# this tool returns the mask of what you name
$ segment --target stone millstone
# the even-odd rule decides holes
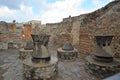
[[[72,45],[68,40],[63,46],[62,49],[65,50],[74,50],[73,46]]]
[[[57,55],[60,60],[77,60],[75,59],[79,56],[77,55],[78,53],[77,49],[73,48],[72,44],[68,41],[67,41],[62,48],[58,48],[57,51]]]
[[[27,40],[26,45],[24,49],[27,50],[32,50],[33,48],[33,43],[30,39],[30,41],[28,41]]]
[[[113,57],[103,49],[100,49],[98,46],[96,52],[97,53],[93,54],[101,57]]]
[[[50,55],[47,48],[46,47],[48,43],[49,39],[50,36],[48,35],[43,35],[33,34],[31,35],[33,40],[34,46],[32,58],[32,61],[37,62],[45,62],[50,61]]]
[[[33,52],[32,56],[27,58],[23,61],[24,71],[23,70],[24,74],[25,80],[54,80],[52,79],[56,76],[58,69],[57,64],[58,66],[58,60],[56,56],[53,56],[49,54],[47,46],[48,45],[49,37],[51,36],[44,34],[33,34],[31,35],[33,40],[34,46]]]
[[[32,60],[36,62],[42,61],[46,62],[44,61],[49,61],[50,59],[50,55],[46,47],[42,45],[43,46],[40,46],[38,51],[35,53],[33,53],[35,54],[31,56],[33,57]]]
[[[96,60],[96,61],[105,62],[112,62],[113,61],[113,57],[108,53],[104,50],[97,46],[97,50],[96,51],[93,55],[92,58]]]

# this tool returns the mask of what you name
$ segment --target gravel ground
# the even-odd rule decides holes
[[[17,50],[13,49],[9,49],[9,50],[0,51],[0,80],[23,80],[23,66],[21,60],[19,58],[18,50],[16,49]],[[75,61],[69,62],[71,61],[63,61],[65,62],[59,61],[58,66],[58,74],[55,79],[56,80],[98,80],[97,78],[92,75],[88,74],[85,70],[84,68],[85,62],[84,57],[86,56],[84,55],[79,55],[79,58]],[[52,50],[49,52],[56,52],[56,49]]]

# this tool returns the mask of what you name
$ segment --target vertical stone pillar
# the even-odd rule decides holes
[[[11,28],[12,32],[16,32],[16,24],[14,22],[11,26]]]
[[[32,40],[31,36],[32,30],[32,25],[30,24],[24,24],[24,36],[25,40],[28,40],[26,41],[31,40]]]
[[[75,45],[79,45],[79,37],[80,33],[79,35],[80,29],[80,22],[79,21],[75,21],[74,20],[72,29],[71,34],[73,35],[73,39],[72,44]]]

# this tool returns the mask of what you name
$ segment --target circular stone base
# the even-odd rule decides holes
[[[58,59],[61,60],[76,60],[77,56],[78,58],[78,53],[77,49],[72,50],[68,51],[66,49],[66,51],[61,48],[58,48],[57,53]]]
[[[120,63],[120,58],[114,58],[114,59]]]
[[[108,63],[106,62],[101,62],[94,60],[91,56],[87,56],[89,57],[86,57],[87,63],[86,61],[86,66],[87,72],[88,72],[100,78],[104,78],[115,74],[119,72],[120,70],[120,66],[119,62],[118,62],[114,60],[113,61]]]
[[[19,50],[20,59],[23,59],[21,60],[28,58],[26,57],[30,57],[32,55],[33,51],[34,50],[26,50],[23,48]]]
[[[35,80],[48,79],[55,78],[53,77],[57,74],[58,68],[57,67],[58,63],[58,59],[56,57],[52,56],[51,56],[51,60],[47,63],[35,63],[31,61],[31,57],[26,59],[23,61],[24,71],[24,75],[27,80]]]

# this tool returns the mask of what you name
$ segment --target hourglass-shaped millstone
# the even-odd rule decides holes
[[[50,60],[50,55],[48,51],[47,47],[49,40],[50,35],[42,34],[31,34],[33,41],[34,46],[33,50],[32,59],[33,62],[45,62]]]
[[[52,55],[49,54],[48,49],[47,47],[50,35],[42,34],[33,34],[31,35],[32,37],[34,46],[33,51],[33,52],[32,56],[27,58],[23,61],[24,71],[25,80],[42,80],[40,79],[45,80],[43,79],[48,80],[54,80],[52,79],[56,76],[58,69],[57,64],[58,66],[58,60],[56,56]]]
[[[99,36],[100,35],[96,36],[95,37],[96,41],[96,45],[102,48],[102,47],[106,46],[110,46],[113,36],[111,35],[103,35]]]
[[[113,60],[113,56],[111,56],[109,52],[106,51],[107,48],[110,47],[111,41],[113,36],[111,35],[97,35],[96,37],[95,35],[96,47],[96,51],[92,54],[86,57],[86,61],[87,61],[86,65],[87,65],[86,69],[88,69],[88,73],[89,72],[100,78],[102,78],[110,76],[115,74],[119,72],[120,71],[119,68],[119,64],[120,66],[119,62],[114,59]]]
[[[104,36],[95,36],[96,42],[96,51],[93,55],[93,59],[98,60],[96,61],[107,62],[112,62],[113,61],[113,57],[103,49],[103,47],[110,46],[111,42],[113,36],[107,35],[109,36],[106,35],[102,35]]]

